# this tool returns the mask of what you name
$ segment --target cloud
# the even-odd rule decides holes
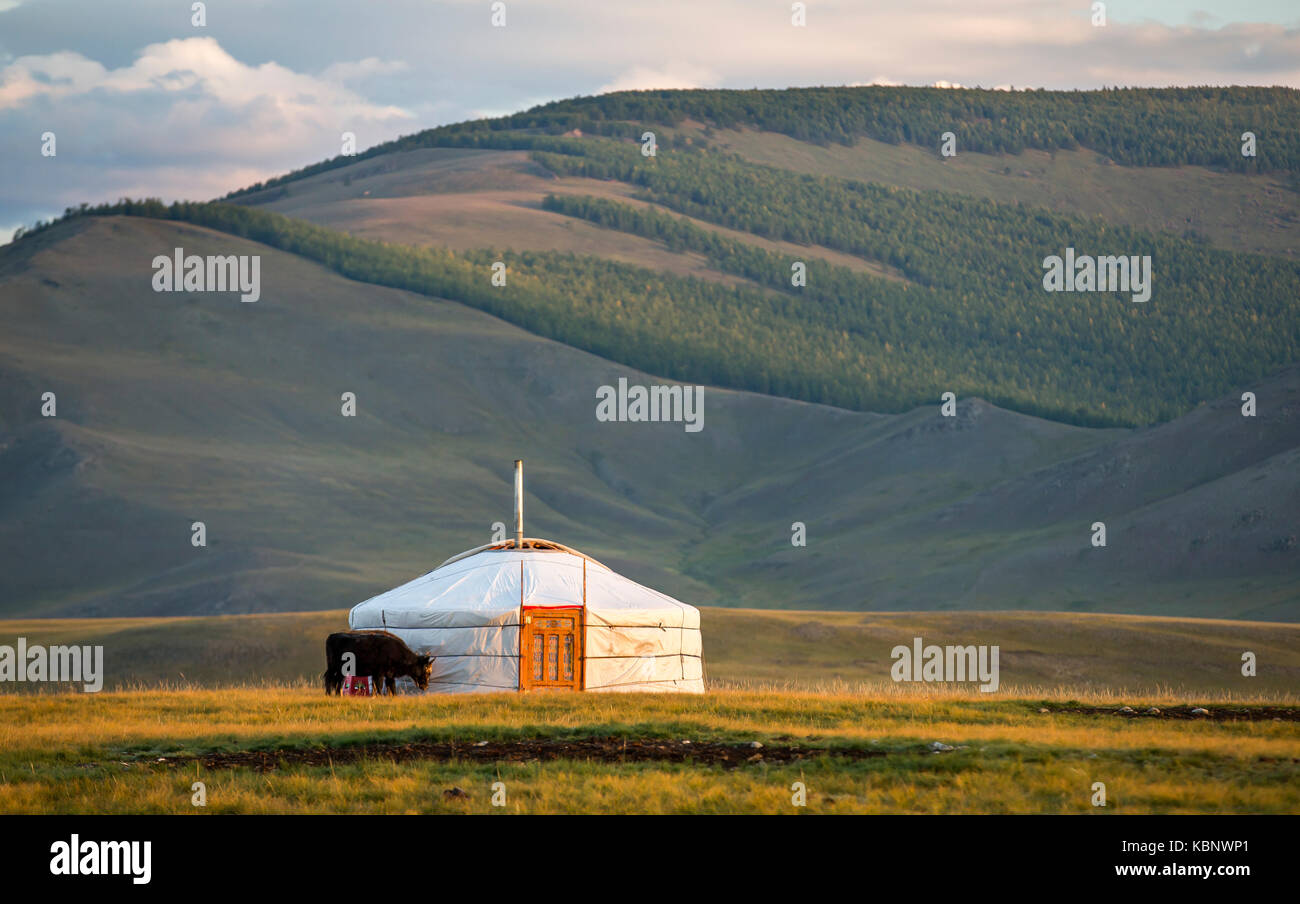
[[[337,123],[340,119],[361,117],[379,120],[410,117],[399,107],[372,105],[342,85],[345,80],[400,69],[372,58],[353,63],[335,63],[320,77],[300,74],[272,62],[251,67],[235,59],[211,37],[195,37],[148,45],[130,66],[111,70],[76,53],[63,52],[42,56],[20,56],[0,71],[0,110],[16,107],[37,98],[67,100],[87,97],[98,107],[132,103],[143,96],[166,107],[169,114],[182,107],[188,111],[243,108],[258,105],[274,110],[282,126],[296,127],[305,121]]]
[[[406,62],[398,60],[384,61],[374,57],[368,57],[359,61],[334,63],[325,68],[320,75],[323,80],[339,83],[355,82],[376,76],[390,75],[406,71],[410,68]]]
[[[598,94],[619,91],[665,89],[688,89],[715,86],[719,83],[717,75],[708,69],[679,61],[673,61],[659,69],[643,66],[637,66],[623,73],[597,89],[594,93]]]
[[[401,66],[371,58],[335,64],[317,76],[294,71],[273,61],[251,66],[232,57],[211,37],[197,37],[150,44],[129,64],[112,70],[75,52],[19,56],[0,70],[0,153],[6,161],[6,175],[4,219],[51,212],[82,201],[111,200],[124,195],[148,195],[169,198],[209,198],[291,168],[339,154],[343,131],[354,132],[361,148],[412,130],[410,113],[398,106],[372,103],[344,83],[401,70]],[[57,155],[42,157],[40,135],[55,133]]]
[[[19,106],[28,99],[41,96],[55,98],[82,91],[103,80],[106,72],[103,66],[76,53],[63,52],[44,56],[20,57],[0,71],[0,110]]]

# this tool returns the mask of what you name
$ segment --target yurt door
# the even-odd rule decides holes
[[[530,609],[524,608],[521,638],[521,655],[520,684],[521,690],[539,689],[550,690],[577,690],[582,688],[582,609]]]

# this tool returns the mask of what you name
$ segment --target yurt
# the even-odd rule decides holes
[[[382,629],[397,635],[415,651],[435,656],[428,692],[631,691],[703,693],[704,689],[699,612],[696,608],[634,582],[576,550],[552,541],[523,537],[522,462],[515,461],[515,537],[459,553],[421,577],[358,604],[350,611],[349,624],[353,630]]]

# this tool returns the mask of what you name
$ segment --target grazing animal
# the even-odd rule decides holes
[[[323,675],[326,694],[339,694],[342,690],[344,657],[348,653],[355,655],[353,674],[373,677],[377,695],[386,687],[389,695],[396,694],[396,677],[409,676],[422,691],[427,689],[432,673],[433,656],[416,654],[398,637],[386,631],[350,631],[331,634],[326,641],[327,668]]]

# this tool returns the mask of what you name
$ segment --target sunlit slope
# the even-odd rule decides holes
[[[1149,430],[1089,430],[1011,413],[976,399],[962,399],[955,418],[940,418],[937,404],[892,417],[707,388],[702,432],[686,432],[682,424],[601,423],[595,419],[596,389],[625,377],[635,384],[656,379],[530,334],[465,306],[346,280],[290,254],[193,226],[137,218],[94,218],[68,223],[0,251],[0,566],[0,606],[7,614],[207,614],[340,608],[422,573],[453,553],[488,540],[494,522],[510,520],[510,460],[526,459],[528,532],[579,547],[638,580],[695,604],[832,609],[1065,609],[1293,620],[1300,617],[1295,435],[1300,407],[1295,370],[1258,385],[1259,417],[1243,419],[1233,398]],[[262,255],[262,300],[243,305],[231,294],[159,294],[150,290],[151,258],[179,246],[189,253]],[[1089,526],[1105,520],[1110,544],[1093,548]],[[41,394],[57,393],[58,417],[40,417]],[[358,417],[339,414],[344,392],[356,393]],[[191,524],[205,523],[208,546],[191,546]],[[807,526],[807,547],[791,545],[793,523]]]
[[[533,161],[527,151],[480,150],[448,147],[396,152],[296,180],[285,185],[241,196],[239,202],[364,237],[402,244],[471,250],[479,249],[559,251],[596,256],[683,276],[694,276],[727,284],[750,284],[746,281],[711,267],[702,255],[671,250],[658,241],[618,232],[543,210],[542,201],[549,194],[593,195],[641,207],[663,209],[635,198],[632,187],[622,182],[557,176]],[[832,249],[778,241],[702,223],[719,234],[740,239],[765,250],[820,258],[862,273],[899,278],[889,267]]]

